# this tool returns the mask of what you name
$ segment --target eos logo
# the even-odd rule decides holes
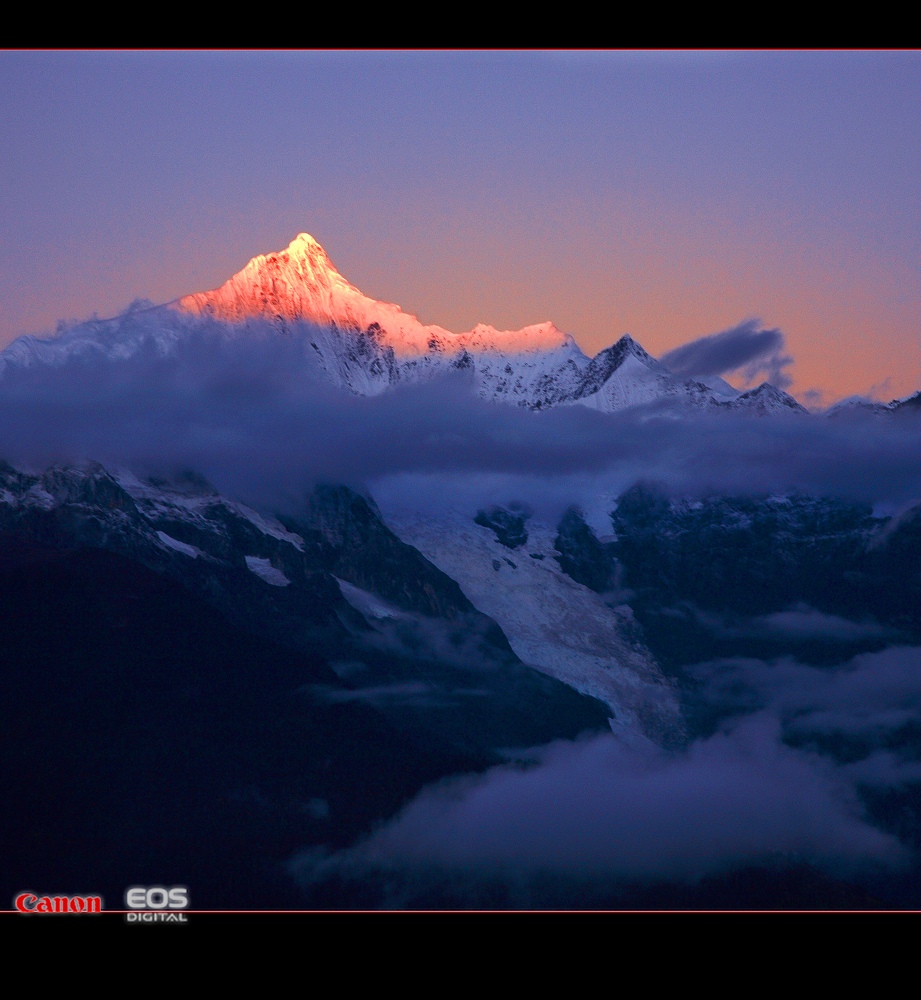
[[[181,910],[189,907],[189,897],[188,888],[183,886],[164,887],[160,886],[149,887],[135,886],[127,889],[125,893],[125,900],[127,908],[133,910],[149,910],[153,911],[174,910]]]
[[[128,888],[125,892],[126,907],[131,911],[124,914],[127,923],[188,923],[188,917],[185,913],[168,911],[183,910],[189,906],[189,897],[188,888],[184,886],[165,887],[161,886],[146,887],[141,885]]]

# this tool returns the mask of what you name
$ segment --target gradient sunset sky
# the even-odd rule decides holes
[[[283,248],[301,230],[316,236],[345,277],[365,292],[459,333],[482,321],[509,330],[550,319],[591,355],[628,331],[654,355],[754,317],[785,335],[794,395],[815,405],[858,392],[888,400],[921,388],[921,52],[514,53],[486,52],[0,52],[0,134],[2,246],[0,348],[22,333],[50,333],[58,320],[113,315],[139,296],[159,303],[219,285],[254,255]]]

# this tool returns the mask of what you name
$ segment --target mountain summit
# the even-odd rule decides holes
[[[405,312],[396,304],[375,300],[365,295],[342,276],[320,244],[309,234],[301,233],[283,251],[254,257],[244,268],[216,290],[188,295],[178,300],[177,307],[190,313],[236,323],[256,318],[273,320],[283,325],[299,322],[333,325],[343,330],[362,331],[376,325],[380,330],[380,341],[401,358],[434,351],[456,355],[464,349],[514,351],[553,350],[566,342],[566,336],[551,323],[533,325],[518,331],[501,331],[481,323],[468,333],[454,334],[439,326],[422,324],[416,316]]]
[[[205,313],[223,320],[234,321],[255,316],[282,316],[289,320],[308,319],[326,322],[345,318],[349,308],[365,298],[358,289],[347,282],[339,273],[320,244],[306,233],[300,233],[284,251],[254,257],[243,269],[214,291],[192,294],[179,299],[178,306],[193,313]]]

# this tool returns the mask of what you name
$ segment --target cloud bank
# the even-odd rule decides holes
[[[702,685],[701,698],[718,711],[716,730],[695,740],[682,752],[668,753],[650,744],[625,745],[609,734],[575,742],[558,742],[534,751],[529,762],[503,765],[481,775],[449,780],[426,789],[395,818],[356,846],[328,857],[301,856],[292,867],[304,883],[333,877],[362,878],[373,872],[459,874],[482,879],[535,880],[548,875],[595,881],[691,882],[751,865],[807,863],[841,878],[898,870],[912,861],[912,851],[866,812],[860,790],[890,788],[921,782],[921,766],[916,749],[893,750],[890,739],[911,720],[916,726],[921,706],[921,648],[897,648],[861,655],[831,671],[789,661],[729,660],[702,665],[695,674]],[[837,750],[829,749],[828,737],[837,737]]]
[[[856,861],[895,862],[906,855],[896,840],[865,822],[851,788],[819,760],[785,747],[778,738],[777,724],[768,717],[757,717],[693,745],[687,754],[673,757],[627,749],[610,735],[579,743],[557,743],[540,752],[538,765],[530,768],[500,767],[479,778],[451,781],[424,792],[391,823],[335,863],[353,869],[367,866],[463,869],[474,872],[536,873],[546,871],[589,878],[617,876],[624,879],[693,880],[745,864],[769,862],[790,855],[839,871],[851,869]]]
[[[394,390],[377,397],[358,397],[334,387],[311,365],[305,337],[229,339],[203,332],[185,337],[168,357],[149,344],[129,358],[111,359],[89,354],[59,366],[7,367],[0,382],[0,458],[34,467],[83,458],[160,472],[190,467],[211,479],[219,489],[262,507],[278,507],[299,498],[317,480],[363,485],[392,476],[451,477],[470,483],[477,477],[513,479],[539,500],[550,482],[568,480],[582,489],[619,492],[639,479],[655,480],[678,493],[768,493],[795,490],[901,504],[921,496],[921,421],[860,419],[837,421],[794,415],[759,419],[747,414],[685,412],[679,421],[670,408],[658,404],[609,415],[573,405],[537,413],[476,399],[463,375]]]

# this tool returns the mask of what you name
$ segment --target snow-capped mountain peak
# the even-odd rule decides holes
[[[378,347],[399,359],[420,358],[430,355],[455,358],[465,352],[531,353],[564,347],[572,340],[550,322],[531,325],[516,331],[501,331],[483,322],[467,333],[455,334],[437,325],[426,325],[396,304],[369,298],[342,276],[318,241],[302,232],[283,251],[255,257],[241,270],[216,290],[188,295],[176,301],[175,306],[186,313],[234,323],[266,318],[284,327],[301,322],[333,327],[353,335],[370,330]]]
[[[149,346],[162,356],[173,352],[199,323],[223,337],[293,335],[304,343],[305,365],[316,366],[335,384],[359,395],[376,395],[396,385],[424,381],[455,370],[466,372],[481,398],[536,409],[575,403],[608,412],[662,400],[695,407],[731,406],[765,413],[801,410],[793,398],[767,385],[743,395],[721,380],[705,382],[677,376],[627,334],[590,359],[571,336],[548,321],[504,331],[482,322],[462,334],[424,323],[398,305],[371,298],[343,277],[317,239],[302,231],[281,251],[257,255],[218,289],[190,294],[165,305],[130,310],[111,320],[92,320],[70,327],[51,338],[22,337],[0,354],[0,371],[9,366],[58,365],[81,355],[118,360]]]
[[[763,382],[758,387],[739,394],[736,399],[720,404],[733,409],[745,409],[761,415],[777,413],[797,413],[804,414],[809,412],[791,396],[767,382]]]
[[[343,329],[360,330],[386,317],[395,334],[405,332],[417,335],[408,341],[419,339],[422,327],[417,318],[404,313],[394,304],[377,302],[367,297],[341,275],[321,245],[309,234],[301,233],[283,251],[253,257],[244,268],[215,290],[185,296],[174,303],[180,310],[197,315],[204,315],[227,322],[239,323],[256,318],[290,322],[302,321],[324,324],[334,323]]]

